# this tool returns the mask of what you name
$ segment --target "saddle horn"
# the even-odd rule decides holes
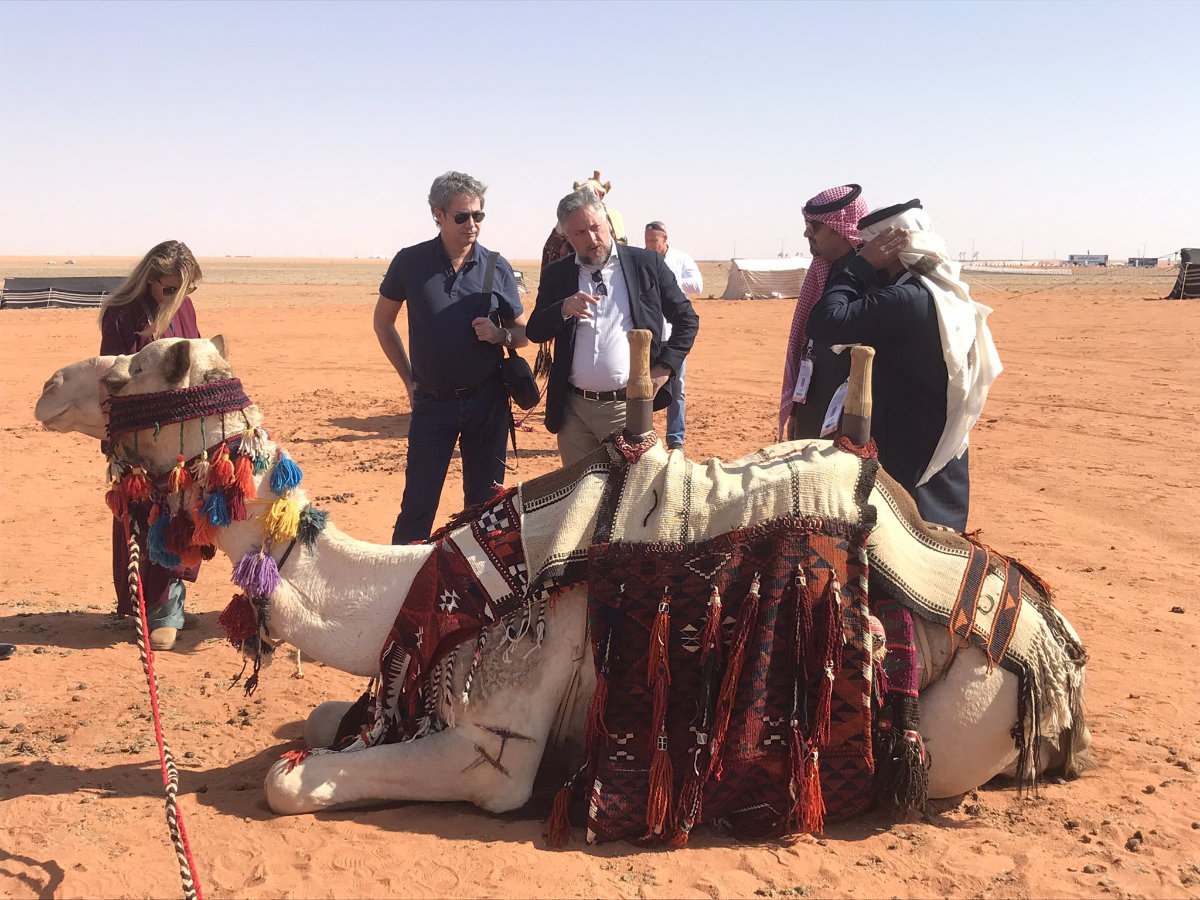
[[[626,422],[625,433],[627,439],[638,439],[653,430],[653,408],[654,392],[650,372],[650,354],[652,335],[650,331],[645,329],[634,329],[627,334],[630,347],[630,374],[626,392]]]
[[[851,364],[848,388],[843,409],[840,432],[858,446],[865,445],[871,436],[871,420],[873,403],[872,388],[872,380],[874,348],[863,345],[856,345],[851,348]]]

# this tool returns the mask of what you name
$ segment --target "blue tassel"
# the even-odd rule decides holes
[[[311,554],[314,550],[316,540],[327,524],[328,518],[328,512],[320,509],[310,504],[300,511],[300,522],[298,537],[307,551]]]
[[[207,497],[202,506],[201,511],[213,526],[220,527],[228,526],[231,521],[227,502],[222,491],[215,491]]]
[[[280,450],[278,459],[272,471],[270,479],[271,487],[275,494],[281,497],[299,485],[303,477],[300,469],[291,459],[285,451]]]
[[[180,565],[181,561],[180,556],[167,550],[166,546],[169,517],[164,510],[150,527],[146,539],[147,550],[151,562],[165,568],[174,568]]]
[[[267,469],[269,463],[269,459],[266,455],[260,454],[255,454],[252,459],[253,467],[253,473],[256,475],[260,474]]]

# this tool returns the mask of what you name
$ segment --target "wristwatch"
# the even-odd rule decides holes
[[[506,328],[502,328],[503,335],[502,344],[506,348],[512,346],[512,334],[510,330]]]

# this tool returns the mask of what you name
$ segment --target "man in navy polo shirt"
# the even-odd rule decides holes
[[[374,315],[374,329],[383,351],[401,378],[411,402],[406,482],[391,542],[404,544],[429,538],[455,443],[461,450],[465,507],[486,501],[503,481],[510,409],[499,366],[505,348],[527,345],[524,316],[511,266],[502,256],[496,260],[490,303],[483,295],[488,250],[476,241],[485,215],[483,209],[486,186],[468,175],[452,171],[435,178],[427,201],[440,234],[429,241],[402,249],[393,260],[382,283]],[[395,324],[403,303],[408,302],[410,360]]]

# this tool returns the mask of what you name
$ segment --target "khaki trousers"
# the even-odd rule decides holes
[[[626,401],[592,401],[570,391],[566,397],[563,423],[557,434],[558,447],[563,466],[569,466],[581,459],[601,444],[604,439],[614,432],[622,430],[626,423]]]

